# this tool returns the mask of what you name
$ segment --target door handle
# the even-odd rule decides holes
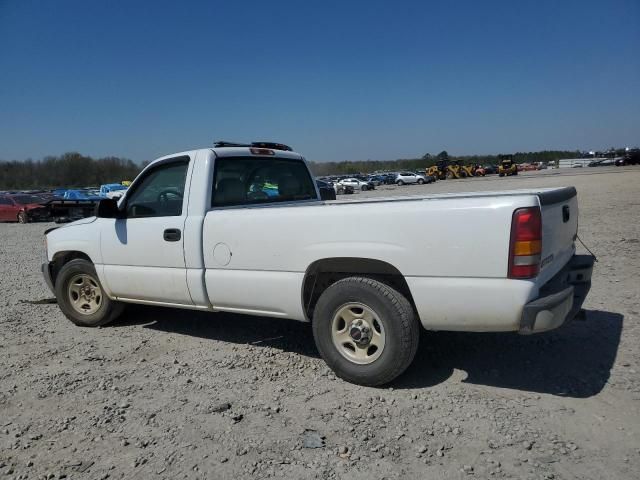
[[[168,229],[165,229],[164,232],[163,237],[165,241],[172,242],[179,241],[181,238],[181,233],[180,229],[172,228]]]

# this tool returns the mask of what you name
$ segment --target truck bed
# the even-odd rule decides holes
[[[475,192],[395,198],[317,202],[214,209],[206,213],[203,229],[206,290],[215,309],[286,317],[304,320],[305,315],[297,296],[309,265],[325,258],[364,258],[378,260],[393,266],[404,276],[410,288],[423,324],[427,328],[448,330],[518,330],[517,320],[524,304],[537,296],[540,287],[566,264],[574,251],[573,240],[577,226],[577,205],[575,188],[533,189],[504,192]],[[541,207],[544,220],[543,258],[550,258],[537,278],[529,280],[507,280],[509,243],[512,215],[517,208]],[[576,213],[571,223],[563,226],[561,215],[553,209],[569,202]]]
[[[574,187],[562,187],[558,188],[520,189],[517,190],[497,191],[458,192],[448,193],[443,193],[424,195],[413,195],[386,197],[380,197],[364,199],[357,199],[347,198],[331,201],[331,204],[345,204],[364,203],[387,202],[410,201],[436,200],[449,199],[493,197],[530,196],[537,196],[540,200],[541,205],[559,202],[570,198],[576,195],[576,191]]]

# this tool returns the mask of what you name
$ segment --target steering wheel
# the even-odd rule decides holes
[[[168,188],[163,190],[158,194],[157,199],[158,203],[164,203],[169,201],[169,195],[172,195],[177,197],[181,199],[183,198],[183,193],[178,190],[174,188]]]
[[[269,197],[270,196],[263,191],[255,191],[247,194],[247,199],[250,200],[265,200],[269,198]]]

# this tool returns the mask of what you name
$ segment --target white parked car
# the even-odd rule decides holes
[[[395,181],[397,185],[414,184],[422,184],[427,183],[426,177],[422,175],[409,172],[404,172],[398,174]]]
[[[492,192],[442,194],[417,197],[324,202],[303,157],[280,144],[219,144],[215,147],[178,153],[157,159],[144,168],[121,200],[105,199],[98,204],[97,215],[46,231],[47,260],[41,270],[63,313],[78,326],[95,327],[116,320],[127,302],[213,312],[231,312],[311,322],[317,348],[328,365],[342,378],[363,385],[387,384],[406,369],[415,356],[421,330],[542,332],[558,327],[577,314],[590,287],[593,258],[574,254],[578,222],[577,194],[573,187]],[[437,251],[438,255],[425,256],[424,251]]]
[[[355,178],[348,178],[340,181],[337,183],[346,186],[350,186],[354,188],[354,190],[360,190],[365,191],[375,189],[375,187],[372,183]]]

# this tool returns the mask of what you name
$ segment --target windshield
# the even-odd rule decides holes
[[[11,197],[17,204],[24,205],[29,204],[42,203],[43,199],[34,195],[15,195]]]

